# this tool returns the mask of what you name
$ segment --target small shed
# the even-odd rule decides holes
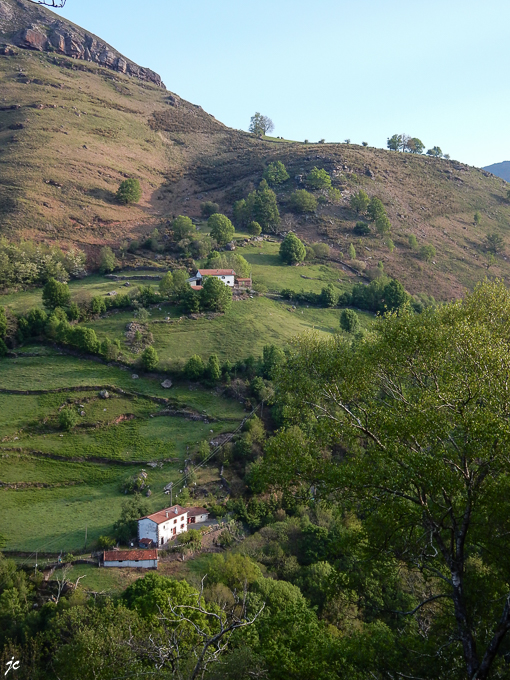
[[[150,569],[157,569],[158,565],[158,551],[155,549],[143,550],[124,550],[104,551],[103,556],[103,567],[130,567]]]
[[[193,507],[187,509],[188,517],[188,524],[192,524],[204,522],[209,519],[209,512],[207,509],[200,507]]]
[[[140,548],[147,549],[152,548],[154,544],[153,540],[149,538],[143,538],[139,540],[139,544]]]

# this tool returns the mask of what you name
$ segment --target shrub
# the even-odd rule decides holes
[[[303,189],[304,190],[297,190],[291,194],[289,201],[289,206],[292,211],[298,213],[312,213],[316,211],[317,207],[317,199],[309,192]]]
[[[348,309],[344,309],[340,316],[340,325],[343,330],[349,333],[356,333],[359,329],[360,325],[358,316],[354,310]]]
[[[90,310],[91,314],[96,315],[103,314],[106,310],[106,306],[105,299],[99,296],[94,296],[90,302]]]
[[[51,277],[43,288],[42,297],[43,305],[48,309],[54,309],[57,307],[64,307],[70,302],[70,292],[66,283],[62,283],[52,278]]]
[[[260,235],[262,231],[262,227],[261,226],[258,222],[254,221],[252,221],[248,226],[248,233],[254,236],[256,236]]]
[[[331,179],[328,173],[322,167],[321,169],[314,167],[307,176],[307,184],[313,189],[327,189],[331,188]]]
[[[187,378],[191,380],[197,380],[203,376],[205,371],[204,363],[200,355],[194,355],[189,358],[184,367],[184,373]]]
[[[353,229],[353,233],[357,236],[366,236],[372,233],[369,225],[365,222],[361,221],[358,221]]]
[[[366,212],[370,202],[369,198],[365,191],[361,190],[351,196],[350,201],[350,207],[358,213],[364,214]]]
[[[387,233],[391,230],[391,223],[387,215],[381,215],[376,219],[375,223],[377,231],[381,236]]]
[[[330,252],[330,248],[327,244],[323,243],[314,243],[312,247],[316,257],[320,259],[325,259],[329,257]]]
[[[274,161],[276,162],[271,162],[265,170],[263,174],[264,179],[271,185],[277,185],[282,183],[289,179],[289,175],[286,169],[284,164],[280,161]]]
[[[354,260],[356,257],[356,251],[354,245],[351,243],[349,246],[348,252],[349,258],[350,260]]]
[[[295,264],[304,260],[306,255],[306,250],[304,245],[296,235],[292,233],[288,233],[285,237],[280,246],[279,253],[282,260],[288,264]]]
[[[324,307],[332,307],[336,305],[338,301],[338,295],[332,285],[329,285],[321,289],[320,297],[321,305]]]
[[[66,431],[70,431],[74,427],[78,421],[78,416],[76,412],[73,408],[66,407],[60,411],[59,418],[59,422],[60,428]]]
[[[98,539],[98,544],[100,548],[104,550],[108,550],[114,547],[116,543],[115,539],[111,537],[101,535]]]
[[[69,339],[70,344],[82,351],[90,353],[94,353],[99,349],[99,345],[95,331],[93,329],[81,326],[77,326],[72,328]]]
[[[2,358],[6,356],[8,350],[7,346],[4,341],[4,340],[0,338],[0,358]]]
[[[207,218],[214,214],[219,212],[220,206],[216,203],[211,201],[207,201],[202,203],[200,207],[202,215]]]
[[[141,363],[145,370],[150,371],[155,369],[159,362],[159,358],[157,352],[152,346],[148,346],[143,352],[141,356]]]
[[[418,242],[417,238],[415,234],[410,234],[408,239],[409,245],[415,251],[418,246]]]
[[[99,269],[100,273],[107,273],[113,271],[115,268],[117,263],[116,258],[111,248],[107,247],[103,247],[100,252],[100,264]]]
[[[425,245],[420,248],[419,255],[420,253],[420,258],[428,262],[432,261],[436,254],[436,250],[434,246],[432,245]]]
[[[129,178],[122,182],[117,190],[116,197],[119,202],[125,204],[138,203],[142,195],[142,192],[139,180],[134,178]]]

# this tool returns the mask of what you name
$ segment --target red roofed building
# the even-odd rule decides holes
[[[147,568],[157,569],[158,563],[158,551],[155,549],[148,549],[144,550],[122,550],[104,551],[103,556],[103,567],[124,567]]]
[[[210,514],[208,510],[202,507],[193,507],[187,508],[188,518],[188,524],[192,524],[204,522],[208,520]]]
[[[187,530],[187,510],[178,505],[173,506],[162,510],[147,516],[143,517],[138,520],[138,540],[140,544],[142,539],[149,539],[153,541],[155,545],[160,547],[165,544],[175,536]]]
[[[188,281],[192,288],[202,286],[204,278],[210,276],[215,277],[222,281],[226,285],[233,287],[235,282],[235,271],[232,269],[199,269],[194,277],[189,278]]]

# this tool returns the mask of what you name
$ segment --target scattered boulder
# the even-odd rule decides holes
[[[161,385],[164,389],[168,389],[171,388],[173,383],[172,382],[170,379],[164,379],[166,380],[162,382]]]
[[[26,28],[19,32],[14,39],[16,46],[28,49],[34,49],[39,51],[43,51],[47,47],[48,41],[47,37],[43,33],[36,29],[30,28]]]
[[[132,374],[132,379],[137,379],[139,378],[138,374]]]
[[[107,390],[101,390],[99,394],[99,396],[103,399],[108,399],[110,395],[109,394]]]

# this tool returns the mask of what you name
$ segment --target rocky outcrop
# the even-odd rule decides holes
[[[150,69],[141,67],[127,59],[107,44],[76,26],[59,18],[53,13],[40,6],[30,3],[25,0],[0,0],[0,37],[19,48],[58,53],[76,59],[96,63],[100,66],[156,85],[163,88],[165,87],[159,75]],[[3,55],[9,55],[9,45],[2,45]]]

